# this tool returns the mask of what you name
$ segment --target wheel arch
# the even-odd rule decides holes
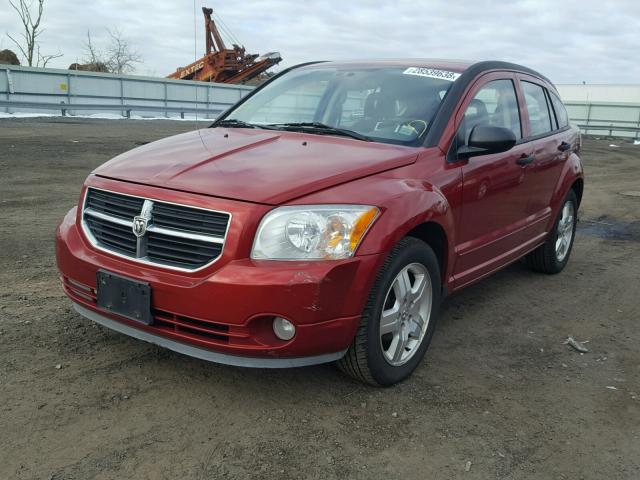
[[[428,244],[433,250],[438,259],[441,276],[441,281],[442,285],[446,285],[446,275],[448,264],[448,255],[449,251],[448,238],[444,228],[438,223],[434,221],[427,221],[416,226],[406,233],[405,237],[413,237],[421,240]]]
[[[547,231],[550,231],[566,196],[572,189],[575,192],[579,206],[581,201],[584,187],[584,176],[580,158],[573,152],[569,157],[558,180],[552,197],[550,203],[552,213],[547,224]]]
[[[576,206],[578,207],[580,206],[583,194],[584,186],[584,180],[581,178],[577,178],[574,182],[571,187],[571,188],[574,192],[576,196],[578,205]]]

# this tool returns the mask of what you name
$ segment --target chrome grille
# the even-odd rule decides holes
[[[91,232],[95,238],[100,244],[113,249],[113,250],[126,255],[135,256],[137,249],[137,238],[133,233],[131,228],[102,218],[86,216],[85,221]]]
[[[202,210],[198,211],[185,207],[181,206],[158,203],[154,207],[153,214],[154,224],[161,227],[172,228],[205,234],[224,237],[226,230],[228,221],[228,217],[221,216],[218,212],[214,212]]]
[[[85,207],[98,211],[107,215],[112,215],[119,218],[131,219],[135,216],[140,214],[144,202],[143,198],[132,197],[124,195],[92,189],[89,189]]]
[[[152,231],[148,233],[147,242],[147,257],[153,261],[175,266],[200,267],[207,264],[211,258],[219,256],[222,250],[222,244],[214,244],[206,241],[168,235]]]
[[[145,263],[160,265],[169,268],[192,271],[202,268],[218,259],[222,252],[231,215],[225,212],[221,212],[121,194],[93,188],[88,188],[83,206],[82,221],[83,229],[91,242],[98,248]],[[140,230],[135,234],[134,226],[137,222]]]

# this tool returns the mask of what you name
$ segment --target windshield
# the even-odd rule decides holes
[[[434,116],[452,81],[444,78],[433,78],[448,72],[409,67],[354,68],[326,66],[293,70],[274,80],[226,115],[224,122],[238,121],[238,125],[249,124],[259,127],[295,130],[304,127],[304,132],[328,134],[355,132],[354,138],[365,138],[380,142],[409,145],[415,144],[424,137]]]

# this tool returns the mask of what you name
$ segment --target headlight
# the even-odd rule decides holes
[[[264,217],[258,229],[251,254],[252,259],[303,260],[342,259],[353,255],[364,235],[379,213],[378,207],[355,205],[314,205],[312,206],[290,206],[276,208]]]

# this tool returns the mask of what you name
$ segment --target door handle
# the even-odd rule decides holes
[[[535,158],[533,154],[529,155],[528,156],[523,154],[516,162],[517,164],[521,166],[525,166],[531,163],[535,160]]]
[[[560,152],[564,152],[570,149],[571,147],[572,146],[568,143],[563,141],[557,148]]]

